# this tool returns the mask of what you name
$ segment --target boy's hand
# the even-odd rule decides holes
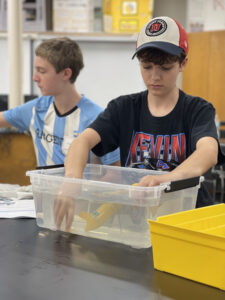
[[[61,195],[57,195],[55,199],[54,200],[54,213],[55,223],[58,230],[60,229],[64,216],[66,219],[65,231],[70,231],[70,227],[71,227],[74,216],[75,208],[74,202],[72,198],[65,196]]]
[[[162,176],[163,175],[148,175],[146,176],[142,177],[138,185],[140,186],[147,187],[155,186],[159,185],[164,182],[165,182],[165,181]]]
[[[66,231],[70,231],[70,228],[72,224],[74,218],[75,208],[75,201],[79,195],[80,193],[81,188],[80,184],[77,184],[73,182],[63,182],[63,183],[60,188],[57,195],[54,200],[54,217],[56,226],[59,231],[60,228],[64,218],[66,219],[65,228]]]

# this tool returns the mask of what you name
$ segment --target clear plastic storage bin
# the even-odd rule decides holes
[[[141,187],[133,185],[143,177],[150,174],[155,175],[162,174],[162,172],[130,168],[106,166],[105,165],[89,164],[85,167],[83,179],[70,178],[64,177],[64,168],[43,169],[26,172],[31,180],[36,210],[36,216],[37,224],[41,227],[48,228],[52,230],[56,230],[54,218],[54,202],[63,184],[64,186],[64,195],[73,199],[75,208],[74,219],[69,232],[85,236],[117,242],[129,245],[136,248],[146,248],[151,246],[149,231],[148,219],[155,220],[158,216],[195,208],[198,189],[200,184],[200,178],[198,177],[180,181],[168,183],[153,187]],[[65,222],[62,223],[61,230],[65,232]],[[69,187],[65,190],[65,184]],[[177,189],[181,190],[173,191]]]

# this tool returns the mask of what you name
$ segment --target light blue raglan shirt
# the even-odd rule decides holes
[[[33,141],[38,165],[40,166],[60,164],[64,163],[65,156],[72,141],[82,132],[92,123],[103,109],[83,95],[76,107],[66,114],[62,116],[58,115],[55,109],[53,96],[42,96],[26,103],[4,112],[4,119],[12,126],[18,128],[20,132],[28,131],[31,133]],[[100,158],[103,165],[104,164],[112,164],[120,159],[119,149],[116,150],[107,154]],[[89,162],[98,162],[98,160],[91,151],[89,158]]]

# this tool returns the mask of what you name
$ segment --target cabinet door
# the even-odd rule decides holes
[[[30,179],[26,175],[26,171],[36,169],[36,159],[32,139],[31,137],[25,134],[15,133],[9,132],[8,134],[6,129],[6,132],[2,132],[0,135],[0,154],[1,152],[0,161],[0,182],[3,183],[25,185],[30,185]]]
[[[207,100],[213,104],[220,119],[224,121],[225,119],[225,85],[224,81],[225,77],[225,31],[214,31],[208,32],[189,33],[189,61],[183,75],[183,82],[182,86],[184,91],[189,94],[196,96],[199,96]]]
[[[225,122],[225,30],[221,31],[213,32],[210,33],[210,55],[209,59],[208,80],[209,86],[208,95],[208,99],[212,102],[215,107],[220,120]]]

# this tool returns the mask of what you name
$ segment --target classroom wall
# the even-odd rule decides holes
[[[184,28],[186,27],[187,19],[187,4],[188,0],[155,0],[154,11],[153,17],[162,16],[169,16],[177,20]]]
[[[116,42],[82,41],[78,41],[83,53],[85,65],[78,78],[76,84],[76,86],[79,92],[85,95],[103,107],[105,107],[109,100],[120,95],[140,91],[144,89],[144,85],[140,75],[137,59],[132,60],[132,56],[135,50],[135,39],[129,42],[125,41]],[[34,94],[39,94],[40,92],[35,83],[33,86],[34,90]],[[40,42],[41,41],[36,41],[35,46]]]
[[[132,60],[131,58],[136,46],[136,36],[127,41],[114,41],[110,42],[106,40],[100,42],[93,39],[87,41],[77,40],[84,54],[85,67],[78,78],[77,85],[78,90],[87,96],[103,107],[107,105],[108,101],[119,95],[141,91],[145,88],[141,78],[137,60]],[[24,94],[40,94],[39,90],[36,86],[36,84],[32,84],[32,58],[34,47],[42,41],[37,34],[33,34],[23,40],[23,51],[24,55],[23,70],[23,88]],[[175,18],[184,25],[185,21],[185,14],[186,0],[155,0],[154,16],[165,15],[169,15]],[[0,63],[2,71],[0,74],[0,94],[8,94],[9,88],[8,58],[7,47],[7,38],[0,35]]]
[[[84,40],[78,37],[74,36],[70,38],[76,39],[80,45],[84,55],[85,68],[81,73],[77,81],[77,87],[79,91],[87,96],[103,107],[107,105],[108,101],[119,95],[141,91],[145,88],[141,78],[137,60],[130,59],[135,49],[135,36],[129,38],[112,41],[105,39],[99,40],[92,38]],[[23,64],[23,88],[24,94],[35,94],[40,95],[40,91],[32,81],[33,57],[35,47],[41,42],[42,38],[39,34],[29,34],[23,41],[23,51],[24,55]],[[192,0],[155,0],[154,11],[153,17],[157,16],[168,15],[176,19],[186,28],[188,21],[187,8],[187,4],[191,2],[196,3]],[[0,94],[8,94],[9,88],[9,83],[7,41],[6,35],[0,35],[0,63],[1,67],[0,78]],[[202,48],[202,55],[205,60],[202,68],[194,67],[195,63],[200,64],[202,60],[201,59],[192,60],[187,69],[191,68],[197,78],[206,76],[209,60],[214,58],[208,56],[206,48]],[[190,41],[190,48],[200,49],[199,45],[204,44],[204,37],[202,41],[197,38]],[[215,83],[214,87],[211,91],[209,97],[206,95],[209,100],[214,99],[218,89]],[[195,88],[190,87],[186,90],[194,93],[199,91]],[[203,96],[208,87],[205,85],[201,92]],[[204,5],[209,5],[213,0],[206,0]],[[179,87],[183,84],[180,76],[178,83]],[[213,59],[210,63],[210,69],[213,68]],[[218,62],[219,69],[223,63]],[[207,29],[211,25],[207,23]],[[213,82],[214,75],[210,80]],[[186,89],[187,83],[184,84]],[[221,118],[225,117],[221,114]]]

